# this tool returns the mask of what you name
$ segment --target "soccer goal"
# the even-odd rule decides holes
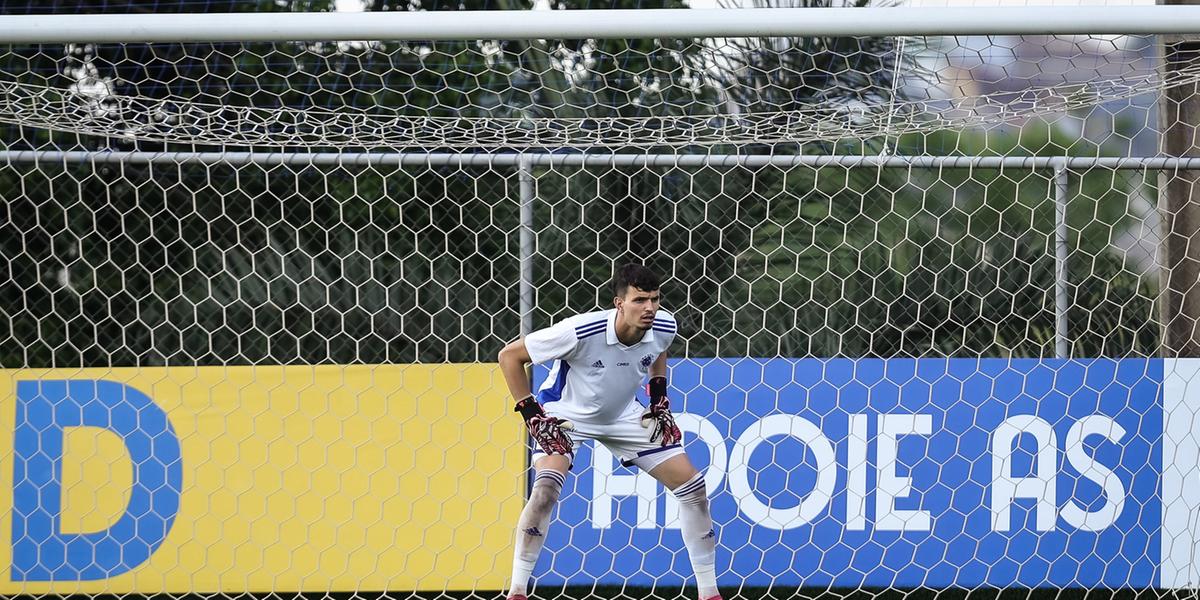
[[[670,394],[689,454],[704,470],[718,537],[717,576],[726,598],[914,593],[946,598],[1000,589],[1031,595],[1192,593],[1200,580],[1200,157],[1200,7],[1000,8],[826,7],[697,10],[668,0],[651,10],[561,10],[584,5],[414,1],[396,10],[363,13],[71,14],[0,16],[0,477],[1,594],[45,597],[71,594],[493,598],[508,586],[514,529],[529,486],[529,441],[495,364],[504,343],[570,315],[612,306],[613,266],[639,261],[664,274],[663,301],[679,323],[669,367]],[[533,597],[677,598],[695,595],[674,497],[598,445],[577,455],[534,573]]]

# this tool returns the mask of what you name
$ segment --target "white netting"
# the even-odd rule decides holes
[[[1197,234],[1192,171],[1143,169],[1142,156],[1190,154],[1169,139],[1189,127],[1200,73],[1188,42],[1122,35],[941,37],[285,43],[50,44],[0,47],[0,395],[16,407],[0,453],[12,466],[7,574],[0,579],[3,594],[365,594],[481,598],[505,587],[527,456],[523,432],[494,363],[497,350],[524,331],[612,303],[606,284],[615,263],[640,260],[664,274],[663,298],[680,323],[671,370],[673,397],[693,460],[705,468],[720,536],[718,575],[728,597],[789,597],[832,587],[838,595],[889,593],[947,598],[1010,587],[1022,596],[1129,590],[1160,597],[1196,588],[1196,398]],[[646,476],[621,469],[603,447],[586,447],[576,463],[537,570],[535,596],[677,597],[693,573],[677,531],[678,505]],[[799,161],[757,166],[745,156],[879,157],[925,159],[928,166],[862,167]],[[1127,159],[1117,168],[1021,160],[1033,157]],[[269,153],[307,153],[311,160],[267,160]],[[223,0],[211,10],[260,8]]]
[[[682,64],[660,75],[668,87],[692,86],[690,97],[673,100],[656,75],[641,84],[633,107],[569,105],[558,111],[536,106],[459,107],[460,116],[436,116],[439,111],[410,106],[266,107],[199,101],[193,98],[128,96],[118,93],[112,83],[90,82],[63,88],[0,80],[0,122],[123,139],[211,145],[304,148],[357,148],[620,147],[770,144],[874,139],[924,131],[985,127],[1076,111],[1086,111],[1108,104],[1158,94],[1164,89],[1196,83],[1200,67],[1171,72],[1166,76],[1134,66],[1108,79],[1102,69],[1080,69],[1071,74],[1077,81],[965,96],[907,97],[913,93],[930,94],[956,88],[935,75],[906,82],[901,96],[893,98],[894,89],[855,89],[855,98],[836,98],[836,102],[812,102],[787,111],[728,112],[737,104],[716,105],[712,101],[725,95],[722,82],[735,86],[739,77],[754,77],[754,67],[709,67],[718,73],[705,77]],[[697,60],[713,65],[727,64],[734,50],[722,45],[714,51],[705,46]],[[541,112],[593,113],[597,116],[539,116]],[[502,87],[464,92],[501,95],[512,91]],[[915,56],[910,60],[951,63],[946,57]],[[479,62],[490,55],[465,51],[470,62]],[[618,116],[632,107],[645,115]],[[529,74],[533,79],[544,80],[546,74]],[[350,79],[362,73],[338,73]],[[266,73],[272,77],[287,77],[282,73]],[[707,97],[700,89],[710,85]],[[531,96],[546,92],[534,89]],[[272,98],[267,104],[283,103]]]
[[[124,139],[211,145],[299,148],[381,148],[608,147],[772,144],[874,139],[914,132],[987,127],[1070,112],[1086,112],[1196,82],[1195,66],[1161,72],[1148,53],[1149,39],[1126,36],[977,36],[961,38],[798,38],[790,40],[630,40],[300,43],[250,44],[238,49],[227,44],[75,45],[53,54],[34,48],[13,51],[14,66],[1,81],[0,122]]]

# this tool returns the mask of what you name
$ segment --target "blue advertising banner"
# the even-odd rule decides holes
[[[705,473],[719,537],[718,574],[721,585],[894,586],[1020,586],[1141,587],[1160,585],[1163,554],[1164,365],[1162,360],[882,359],[690,359],[671,362],[672,397],[690,457]],[[588,445],[578,455],[535,575],[539,584],[675,585],[691,578],[691,568],[678,531],[675,500],[648,476],[619,466],[607,449]]]

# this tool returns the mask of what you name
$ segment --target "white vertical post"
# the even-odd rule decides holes
[[[517,164],[519,187],[519,289],[520,334],[524,336],[532,331],[532,316],[534,301],[532,278],[532,259],[535,248],[533,228],[533,200],[534,196],[531,158],[523,153],[519,158]],[[525,496],[527,500],[532,489],[532,477],[527,477]],[[531,452],[526,452],[527,473],[531,465]],[[533,372],[530,368],[528,375],[532,389],[533,383]],[[530,439],[527,435],[524,439],[528,447]]]
[[[1070,353],[1067,312],[1069,308],[1067,259],[1068,255],[1068,235],[1066,219],[1066,210],[1069,197],[1069,177],[1065,159],[1056,163],[1054,171],[1055,205],[1055,356],[1060,359],[1068,358]]]
[[[532,262],[535,245],[533,230],[533,211],[534,193],[531,161],[529,156],[521,155],[518,162],[518,171],[520,195],[520,242],[519,255],[520,269],[519,302],[521,335],[526,335],[532,331],[532,317],[534,298],[532,278],[533,274]]]

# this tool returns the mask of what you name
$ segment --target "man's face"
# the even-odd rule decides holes
[[[652,328],[655,315],[660,307],[660,294],[659,290],[651,291],[645,291],[629,285],[623,297],[616,297],[615,302],[619,316],[628,326],[632,326],[642,330],[648,330]]]

